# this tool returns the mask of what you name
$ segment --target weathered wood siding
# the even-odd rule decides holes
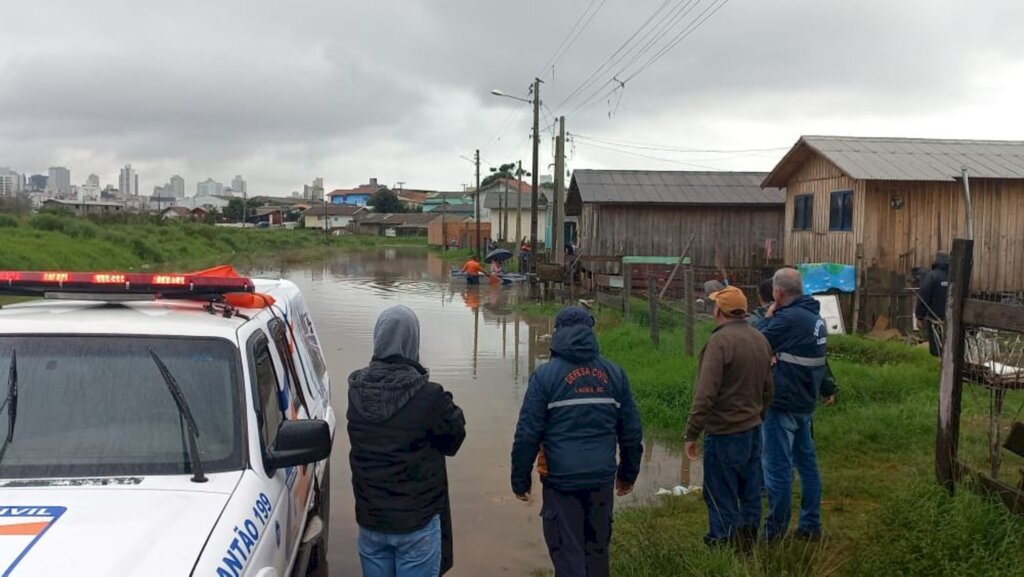
[[[936,251],[951,251],[953,238],[967,236],[961,182],[859,181],[847,177],[832,163],[814,154],[787,184],[785,216],[785,261],[791,264],[807,262],[831,262],[854,264],[857,243],[864,245],[864,266],[899,273],[909,279],[913,267],[929,268]],[[1024,290],[1024,181],[971,179],[976,251],[972,285],[973,291],[1014,292]],[[829,232],[830,193],[841,190],[854,190],[853,231]],[[813,194],[813,225],[810,231],[793,231],[794,198],[804,194]],[[902,198],[903,208],[893,208],[892,201],[897,196]]]
[[[966,238],[966,225],[961,182],[913,182],[879,181],[867,183],[868,201],[866,211],[865,262],[909,276],[914,267],[929,268],[936,251],[951,251],[953,238]],[[971,291],[1002,292],[1016,292],[1024,290],[1024,181],[971,179],[971,190],[974,220],[975,250]],[[903,199],[903,208],[894,210],[891,202],[896,195]]]
[[[596,255],[679,256],[691,235],[696,234],[690,252],[695,265],[711,266],[715,264],[716,247],[720,252],[723,264],[728,268],[752,267],[763,254],[766,239],[776,239],[776,254],[780,250],[783,228],[783,207],[692,206],[674,205],[630,205],[585,203],[582,208],[579,232],[581,245],[587,254]]]
[[[787,263],[794,264],[809,262],[830,262],[854,264],[857,243],[862,241],[864,232],[863,221],[865,198],[863,183],[847,177],[832,163],[817,155],[813,155],[793,177],[786,186],[785,229],[784,257]],[[829,232],[830,193],[841,190],[854,190],[854,219],[852,231]],[[793,230],[795,196],[813,194],[813,229],[805,231]]]

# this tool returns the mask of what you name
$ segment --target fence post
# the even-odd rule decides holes
[[[660,345],[660,340],[658,314],[658,296],[656,290],[656,280],[652,274],[648,278],[648,296],[650,320],[649,320],[651,340],[656,348]]]
[[[695,353],[694,338],[694,316],[695,312],[694,291],[694,272],[692,263],[685,266],[683,277],[684,281],[683,295],[685,311],[684,320],[684,352],[687,357],[693,357]]]
[[[632,265],[624,263],[623,266],[623,317],[625,322],[629,323],[630,311],[630,302],[632,278]]]
[[[863,244],[859,243],[856,245],[855,268],[855,285],[852,322],[852,329],[851,333],[855,334],[859,333],[859,324],[861,304],[863,278],[862,280],[863,256]]]
[[[973,260],[973,241],[964,239],[954,239],[951,260],[940,381],[938,422],[936,446],[936,472],[938,482],[952,494],[958,475],[958,448],[961,410],[965,345],[962,318],[964,300],[968,297]]]

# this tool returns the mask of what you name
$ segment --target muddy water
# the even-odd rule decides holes
[[[431,372],[432,378],[451,391],[467,418],[467,439],[459,454],[448,462],[455,537],[455,566],[449,576],[529,575],[533,570],[550,568],[540,526],[538,498],[528,505],[515,500],[509,487],[510,451],[518,412],[531,370],[547,358],[552,319],[522,317],[511,309],[519,296],[515,288],[488,285],[470,288],[447,280],[447,265],[430,252],[414,249],[384,249],[337,256],[314,266],[273,271],[296,282],[305,293],[323,342],[333,383],[333,399],[339,426],[332,458],[330,565],[332,575],[359,575],[354,512],[345,425],[348,374],[369,362],[372,351],[372,330],[379,311],[396,304],[405,304],[417,312],[421,323],[421,361]],[[658,488],[689,484],[690,472],[678,450],[648,443],[642,472],[634,495],[618,501],[620,507],[652,499]]]

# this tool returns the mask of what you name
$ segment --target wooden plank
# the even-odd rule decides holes
[[[624,321],[628,323],[630,314],[630,306],[632,287],[632,265],[623,263],[623,284],[622,307]]]
[[[581,255],[577,259],[583,263],[593,264],[604,263],[620,263],[623,257],[617,256],[601,256]]]
[[[623,264],[652,265],[674,265],[680,260],[679,257],[649,256],[623,256],[622,259]],[[682,262],[685,264],[690,264],[690,259],[685,257]]]
[[[985,301],[974,299],[967,299],[963,305],[963,324],[1015,332],[1024,331],[1024,306]]]
[[[945,339],[942,357],[942,370],[940,380],[938,424],[936,446],[936,472],[938,481],[952,493],[954,489],[958,451],[964,364],[964,331],[962,316],[965,297],[969,294],[973,252],[973,241],[958,238],[954,242],[950,270],[946,316]]]
[[[658,298],[655,278],[649,275],[647,291],[648,292],[650,337],[655,348],[659,347],[660,341],[660,337],[658,317]]]
[[[856,248],[855,269],[855,287],[852,323],[852,334],[858,333],[860,329],[859,326],[861,302],[863,265],[863,260],[864,248],[862,243],[858,243]]]
[[[694,332],[695,301],[694,288],[694,272],[692,266],[686,266],[684,270],[684,285],[683,296],[685,309],[684,322],[684,354],[688,357],[693,357],[695,353]]]
[[[982,493],[993,496],[998,497],[1009,511],[1017,515],[1024,515],[1024,491],[994,479],[982,473],[973,470],[963,464],[959,464],[960,475],[971,478],[975,481],[974,485]]]

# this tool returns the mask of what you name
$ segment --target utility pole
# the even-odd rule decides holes
[[[476,191],[475,195],[476,215],[476,243],[478,252],[482,251],[481,236],[481,217],[480,196],[479,192],[480,184],[480,153],[478,148],[475,154],[476,180]]]
[[[247,191],[243,191],[243,200],[242,223],[242,228],[245,228],[246,222],[246,218],[245,218],[247,210]]]
[[[559,121],[559,134],[556,141],[555,174],[553,206],[552,211],[552,249],[555,262],[559,264],[564,264],[564,223],[565,175],[564,157],[565,135],[565,116],[560,116]]]
[[[522,162],[520,159],[519,166],[515,173],[515,196],[516,200],[515,215],[515,252],[517,257],[519,254],[519,247],[523,246],[519,242],[522,237],[522,185],[519,180],[522,178]]]
[[[539,136],[540,96],[540,78],[535,78],[533,89],[533,144],[532,167],[531,215],[529,272],[536,272],[536,256],[539,248],[537,243],[538,221],[538,207],[539,193],[538,188],[539,166]]]
[[[447,240],[446,221],[447,204],[446,203],[446,193],[441,191],[441,196],[442,202],[441,202],[442,240],[443,245],[442,252],[447,252],[448,246]]]
[[[504,190],[502,216],[503,225],[503,240],[507,241],[508,232],[509,228],[508,225],[509,201],[509,195],[508,180],[503,177]]]

